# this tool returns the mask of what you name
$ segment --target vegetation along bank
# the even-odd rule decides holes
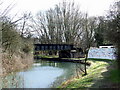
[[[87,69],[88,73],[86,76],[79,76],[79,78],[72,78],[72,79],[65,82],[63,82],[61,86],[58,87],[61,88],[120,88],[120,81],[119,74],[120,76],[119,72],[120,71],[116,69],[116,62],[112,60],[94,59],[90,59],[89,61],[91,64],[91,66]]]
[[[0,27],[2,31],[1,44],[2,46],[0,48],[1,54],[0,52],[1,60],[1,65],[0,69],[1,73],[0,74],[3,75],[10,73],[14,71],[18,71],[19,70],[24,69],[32,65],[33,61],[33,52],[32,54],[33,48],[33,40],[27,36],[25,37],[21,34],[18,31],[16,27],[15,22],[14,24],[6,17],[3,18],[2,17],[0,21],[1,25]]]

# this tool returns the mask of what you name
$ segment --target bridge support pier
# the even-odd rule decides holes
[[[71,54],[70,50],[63,50],[59,51],[59,58],[71,58]]]

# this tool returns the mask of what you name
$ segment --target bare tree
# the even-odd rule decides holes
[[[37,20],[33,20],[36,22],[34,24],[36,25],[35,30],[37,26],[38,31],[37,29],[37,31],[39,34],[40,39],[44,39],[42,43],[60,43],[75,44],[76,40],[78,40],[79,37],[77,36],[80,36],[82,29],[81,30],[82,26],[82,15],[81,13],[74,3],[75,2],[70,3],[65,2],[61,3],[57,5],[56,5],[54,9],[50,9],[47,11],[43,13],[41,12],[37,14]]]
[[[4,6],[4,1],[2,1],[0,0],[0,8],[6,7],[4,9],[0,9],[0,18],[4,17],[4,16],[8,15],[8,14],[12,9],[15,5],[14,1],[9,4],[8,6]]]
[[[94,35],[94,31],[96,27],[96,18],[94,17],[89,17],[89,19],[86,13],[83,24],[83,31],[81,39],[80,37],[81,41],[81,47],[83,48],[85,55],[85,76],[87,74],[86,65],[87,60],[88,56],[88,54],[90,47],[94,45],[95,40]]]
[[[17,25],[18,32],[20,33],[21,37],[27,37],[33,34],[31,33],[33,32],[31,28],[31,22],[32,14],[30,13],[23,13],[22,17],[21,17],[17,20],[15,22]],[[18,23],[18,21],[19,21],[19,22]]]

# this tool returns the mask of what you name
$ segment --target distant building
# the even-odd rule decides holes
[[[116,48],[113,46],[99,46],[99,48]]]
[[[111,45],[106,46],[108,45],[102,45],[104,46],[99,46],[99,48],[95,47],[91,47],[88,53],[88,58],[92,58],[103,59],[112,59],[112,60],[116,58],[115,51],[116,53],[115,47]]]

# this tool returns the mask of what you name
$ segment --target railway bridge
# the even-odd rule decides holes
[[[70,44],[34,44],[34,50],[36,55],[38,53],[36,52],[43,51],[58,51],[59,53],[59,58],[74,58],[76,56],[79,56],[80,52],[82,52],[82,49],[80,48],[76,48],[78,49],[74,48],[74,46]],[[78,55],[76,55],[76,54],[77,54]]]

